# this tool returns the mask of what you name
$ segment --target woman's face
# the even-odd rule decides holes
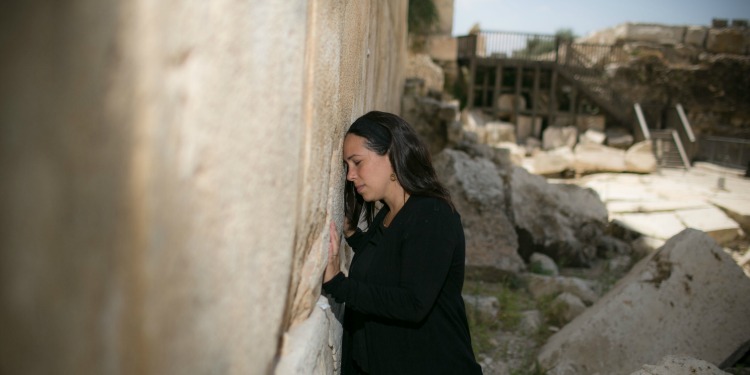
[[[347,168],[347,180],[353,182],[357,192],[362,196],[365,201],[370,202],[381,200],[386,196],[393,183],[390,179],[393,170],[387,155],[379,155],[365,146],[368,141],[364,138],[353,134],[349,134],[345,137],[343,149],[343,158]]]

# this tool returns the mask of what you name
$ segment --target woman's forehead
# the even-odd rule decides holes
[[[366,146],[366,139],[362,137],[352,134],[349,134],[345,137],[343,151],[345,158],[349,156],[348,154],[357,153],[362,153],[366,151],[370,151]]]

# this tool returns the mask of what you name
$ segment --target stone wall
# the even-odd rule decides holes
[[[435,32],[431,33],[427,40],[426,52],[434,59],[440,61],[455,61],[457,54],[457,46],[456,39],[452,37],[453,28],[454,0],[433,0],[438,11],[439,19]]]
[[[710,53],[726,53],[744,55],[750,55],[750,28],[736,26],[728,27],[678,26],[655,24],[625,23],[612,27],[597,31],[581,38],[576,42],[583,43],[606,44],[612,45],[616,44],[640,42],[675,46],[679,45],[697,48]]]
[[[64,3],[11,1],[0,14],[0,104],[0,323],[0,373],[27,374],[66,373],[128,374],[263,373],[328,372],[335,364],[333,351],[341,328],[319,299],[320,279],[327,254],[328,222],[341,223],[342,165],[340,158],[342,135],[351,121],[371,108],[398,112],[406,46],[407,2],[294,0],[282,2],[218,1],[73,0]]]

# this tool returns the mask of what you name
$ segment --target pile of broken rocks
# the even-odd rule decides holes
[[[544,327],[557,331],[540,344],[533,338],[544,323],[544,315],[535,310],[523,311],[520,325],[511,330],[498,325],[492,347],[478,356],[486,374],[532,373],[561,374],[741,374],[743,370],[731,367],[747,361],[750,338],[750,267],[745,256],[745,271],[726,251],[704,232],[688,228],[657,248],[650,247],[638,234],[609,222],[606,207],[595,191],[570,184],[554,184],[513,164],[507,151],[473,143],[461,143],[435,155],[434,162],[439,178],[451,192],[453,201],[462,218],[466,234],[467,280],[490,284],[513,278],[519,280],[532,299],[552,301],[559,309],[563,324]],[[468,312],[486,322],[497,318],[503,309],[495,297],[465,294]],[[602,277],[618,279],[616,283],[601,283]]]

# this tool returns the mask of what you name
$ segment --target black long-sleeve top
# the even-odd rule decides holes
[[[463,286],[465,258],[465,241],[460,216],[443,200],[429,197],[411,196],[386,229],[382,221],[388,209],[380,210],[367,232],[358,231],[346,240],[355,252],[347,278],[341,272],[323,286],[325,291],[338,301],[346,303],[342,360],[342,374],[365,372],[371,374],[481,374],[481,368],[475,361],[461,292]]]

